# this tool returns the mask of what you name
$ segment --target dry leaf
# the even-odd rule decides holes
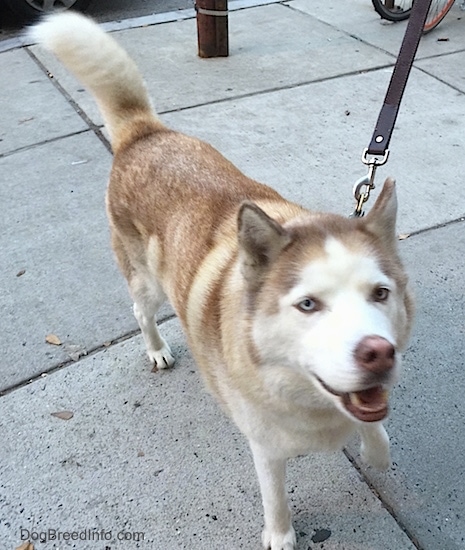
[[[79,345],[75,344],[64,344],[63,347],[64,351],[68,354],[73,361],[78,361],[81,356],[85,356],[88,354],[87,350],[83,347]]]
[[[20,277],[25,274],[26,270],[24,269],[20,270],[16,275],[18,277]]]
[[[74,413],[70,411],[61,411],[57,412],[51,413],[52,416],[59,418],[63,420],[69,420],[74,417]]]
[[[45,341],[50,344],[58,346],[61,345],[61,340],[54,334],[50,334],[46,336]]]
[[[19,546],[14,550],[34,550],[34,547],[32,543],[28,541]]]
[[[410,234],[406,233],[408,234],[399,234],[398,236],[398,240],[404,240],[410,237]]]

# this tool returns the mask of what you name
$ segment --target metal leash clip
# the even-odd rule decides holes
[[[368,166],[368,174],[362,177],[355,182],[353,189],[353,193],[356,203],[355,209],[349,217],[352,218],[364,217],[363,205],[369,198],[371,190],[375,189],[374,180],[377,167],[383,165],[387,162],[389,154],[389,150],[386,150],[383,157],[375,156],[369,157],[367,148],[363,151],[362,160],[363,163]]]

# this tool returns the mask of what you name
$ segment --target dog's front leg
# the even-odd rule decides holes
[[[286,467],[286,459],[272,457],[272,451],[251,442],[251,447],[260,486],[264,510],[265,526],[262,536],[263,547],[268,550],[294,550],[296,542],[295,532],[292,526],[290,509],[288,505],[285,485]]]
[[[387,470],[391,464],[389,440],[389,437],[384,427],[381,423],[372,423],[368,424],[362,424],[358,427],[361,438],[361,447],[360,451],[362,459],[366,463],[375,467],[380,470]]]

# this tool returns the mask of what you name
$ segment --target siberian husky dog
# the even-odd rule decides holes
[[[400,353],[407,340],[412,321],[413,302],[408,289],[407,278],[397,252],[395,227],[397,206],[394,181],[388,179],[367,217],[354,219],[310,211],[281,197],[272,189],[248,178],[210,145],[167,128],[154,113],[140,73],[125,51],[91,19],[68,12],[50,16],[31,30],[32,38],[54,53],[93,94],[101,110],[111,138],[114,160],[107,195],[107,208],[112,236],[112,244],[120,269],[126,277],[150,360],[160,369],[173,366],[174,360],[170,348],[157,329],[154,315],[167,296],[184,328],[194,357],[209,388],[249,441],[262,493],[264,512],[263,547],[273,550],[294,550],[296,541],[285,491],[286,459],[314,451],[340,450],[355,431],[360,432],[362,459],[374,466],[385,470],[390,464],[388,436],[381,423],[388,413],[388,392],[399,376]]]

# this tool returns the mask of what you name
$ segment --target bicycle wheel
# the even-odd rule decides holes
[[[12,12],[23,22],[31,22],[37,19],[47,13],[50,13],[55,10],[71,9],[78,10],[83,10],[90,4],[91,0],[4,0]]]
[[[432,0],[432,1],[423,30],[424,33],[427,33],[433,29],[441,22],[452,7],[455,1],[456,0]]]
[[[384,19],[391,21],[401,21],[406,19],[410,16],[413,0],[372,0],[372,3],[376,12]]]

